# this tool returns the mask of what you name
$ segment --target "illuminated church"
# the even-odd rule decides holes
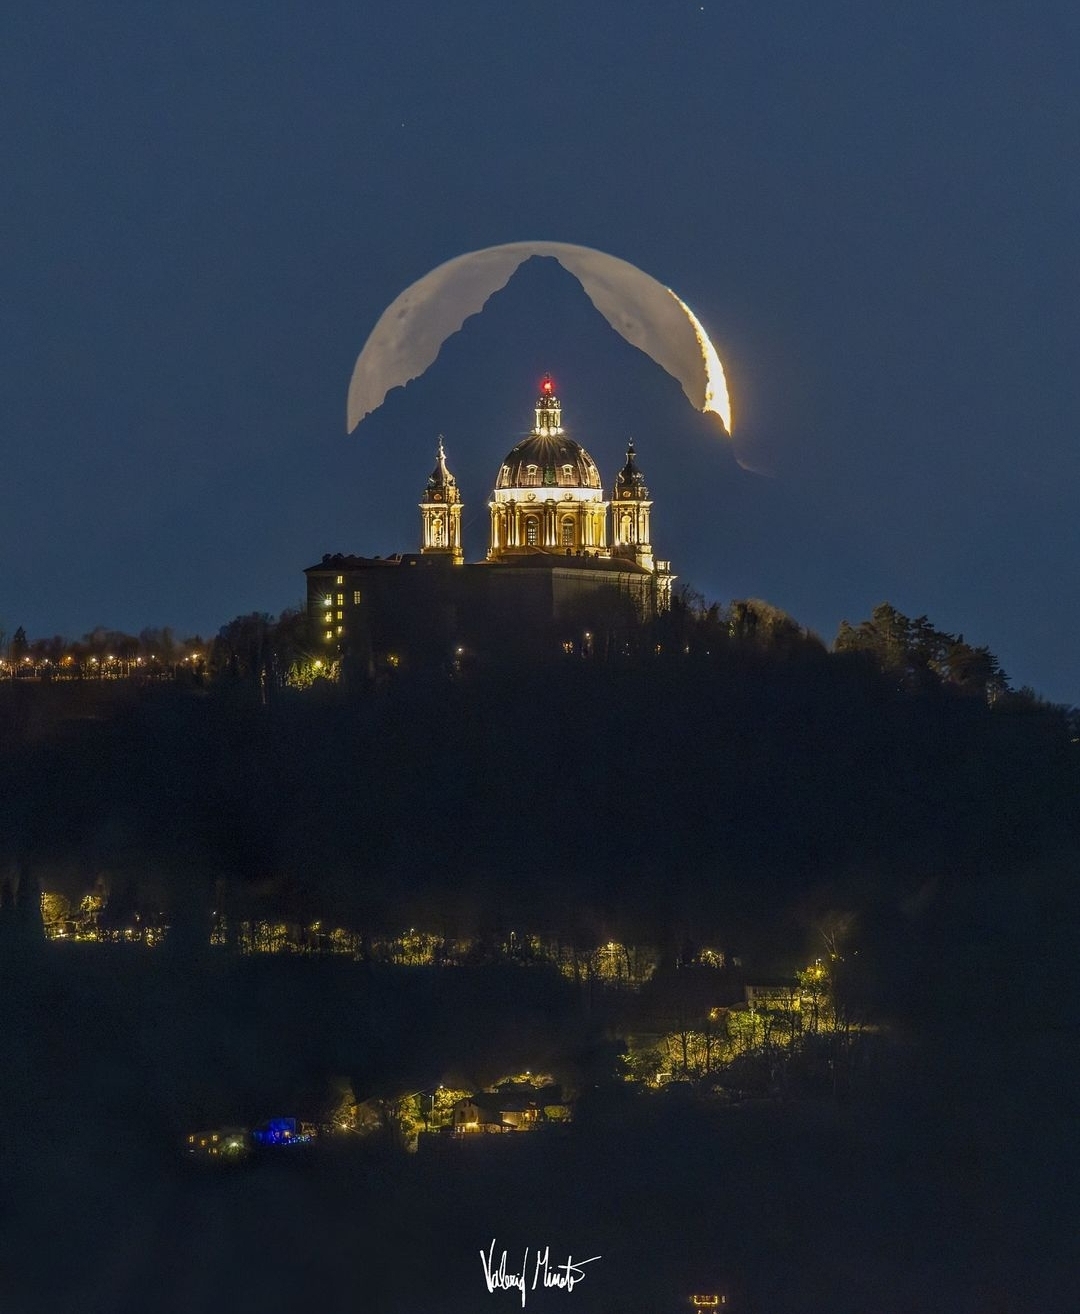
[[[560,404],[549,375],[542,380],[533,430],[508,453],[499,469],[489,503],[489,547],[484,561],[465,564],[462,540],[463,501],[440,436],[435,465],[422,491],[420,551],[383,558],[330,555],[306,571],[308,614],[326,660],[351,659],[370,675],[385,667],[417,666],[545,652],[586,653],[621,643],[670,606],[673,576],[668,562],[655,558],[651,542],[651,500],[631,442],[608,498],[596,463],[586,450],[563,430]]]

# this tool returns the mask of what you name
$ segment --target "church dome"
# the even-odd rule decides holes
[[[535,425],[533,431],[515,446],[504,460],[495,484],[496,492],[516,489],[557,488],[602,491],[600,475],[592,458],[581,446],[566,435],[562,427],[561,409],[550,375],[544,375],[535,409]]]
[[[561,410],[550,375],[544,377],[536,406],[534,430],[512,449],[500,467],[489,508],[492,516],[488,561],[514,560],[534,552],[558,553],[561,558],[607,553],[607,525],[608,507],[597,465],[583,447],[565,434],[561,420]]]
[[[602,482],[595,462],[585,449],[564,434],[533,433],[518,443],[504,459],[495,484],[496,490],[549,488],[564,488],[602,490]]]

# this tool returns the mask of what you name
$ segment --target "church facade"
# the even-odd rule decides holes
[[[561,406],[549,375],[541,383],[531,432],[513,447],[500,466],[488,504],[490,521],[488,551],[483,561],[465,563],[462,539],[463,500],[440,436],[435,465],[420,495],[420,551],[376,559],[330,553],[306,571],[308,614],[322,660],[349,659],[372,675],[382,668],[454,663],[464,659],[595,651],[597,643],[617,643],[670,606],[673,575],[668,562],[655,557],[651,541],[651,499],[630,440],[625,463],[607,491],[592,456],[563,430]]]

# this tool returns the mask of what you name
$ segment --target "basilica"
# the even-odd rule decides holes
[[[502,460],[488,504],[491,524],[486,559],[466,564],[462,540],[463,500],[440,437],[435,464],[420,497],[420,551],[372,558],[330,553],[306,571],[308,612],[323,660],[350,659],[356,668],[372,675],[385,668],[544,652],[586,653],[622,641],[670,606],[673,579],[669,562],[654,557],[650,526],[652,503],[631,442],[608,497],[596,463],[586,450],[563,430],[561,407],[550,376],[544,376],[536,403],[533,429]]]

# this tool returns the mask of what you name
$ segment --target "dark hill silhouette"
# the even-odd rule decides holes
[[[633,656],[414,674],[374,688],[277,689],[269,701],[256,671],[222,662],[210,688],[164,686],[120,693],[110,708],[91,692],[95,719],[14,717],[0,758],[5,858],[30,864],[36,877],[78,898],[104,869],[131,906],[206,923],[215,890],[223,889],[235,914],[392,931],[418,922],[452,935],[521,924],[559,934],[634,935],[671,944],[684,937],[734,946],[823,899],[891,918],[929,882],[964,890],[1076,844],[1077,754],[1068,717],[1026,695],[1004,695],[994,704],[926,671],[915,684],[861,650],[832,654],[793,625],[732,639],[728,623],[675,611]],[[79,686],[4,689],[4,706],[79,702]]]

